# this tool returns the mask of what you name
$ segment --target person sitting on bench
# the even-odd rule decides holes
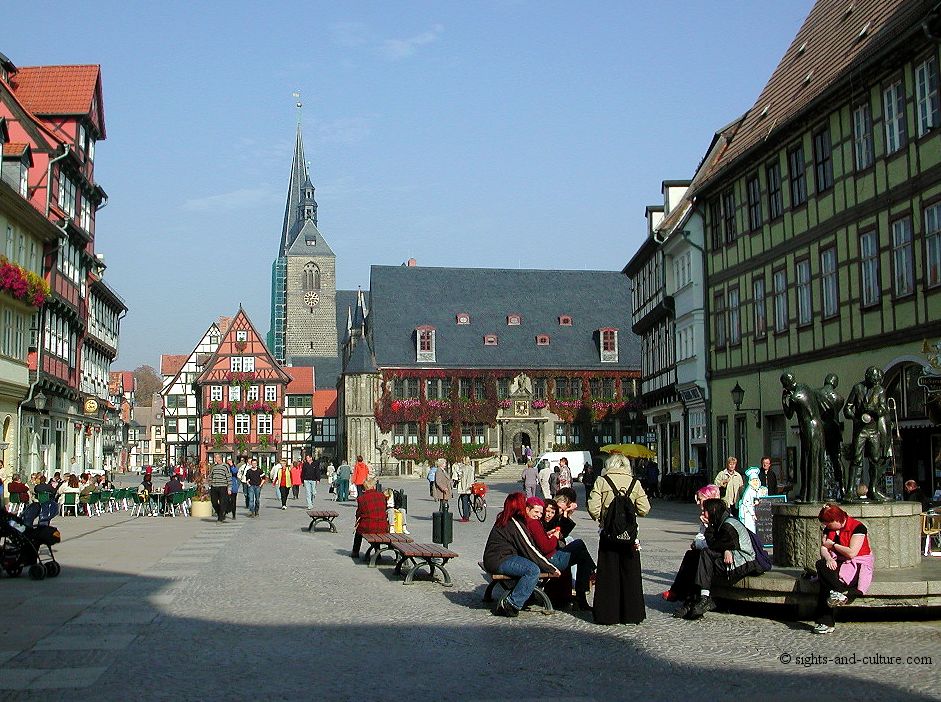
[[[484,550],[483,563],[488,573],[501,574],[518,579],[514,588],[493,610],[494,615],[515,617],[525,605],[538,583],[540,573],[558,574],[559,570],[540,552],[531,539],[526,524],[526,498],[523,492],[514,492],[507,496],[503,510],[498,514]]]
[[[357,497],[356,524],[351,556],[355,559],[359,558],[363,534],[382,533],[389,533],[389,523],[387,513],[387,503],[385,495],[376,489],[376,479],[370,476],[365,478],[363,484],[364,492]]]

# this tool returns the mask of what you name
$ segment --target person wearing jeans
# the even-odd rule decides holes
[[[256,462],[246,473],[247,486],[246,490],[248,494],[249,512],[249,517],[257,517],[259,512],[259,508],[261,488],[265,481],[265,475],[258,467]]]
[[[526,603],[538,583],[540,572],[559,573],[558,569],[542,554],[533,542],[526,527],[526,496],[521,492],[516,492],[507,496],[503,509],[497,517],[485,547],[483,560],[485,569],[490,573],[507,575],[518,579],[511,592],[499,602],[493,611],[494,615],[515,617]]]
[[[308,510],[313,509],[313,503],[317,493],[317,485],[321,478],[321,473],[319,464],[314,462],[311,455],[307,454],[301,467],[301,473],[300,477],[303,484],[307,502]]]

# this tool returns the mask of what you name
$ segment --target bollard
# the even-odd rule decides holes
[[[433,513],[432,518],[433,522],[432,527],[432,539],[433,543],[439,544],[447,548],[449,544],[453,541],[453,518],[446,502],[439,511]]]

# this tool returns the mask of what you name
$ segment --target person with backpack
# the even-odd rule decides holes
[[[711,596],[711,588],[715,583],[732,584],[750,575],[758,574],[768,569],[759,565],[759,558],[767,559],[767,555],[760,545],[756,547],[753,535],[740,521],[730,514],[724,499],[706,499],[702,506],[701,520],[705,527],[704,536],[707,547],[699,551],[695,571],[690,570],[691,582],[681,583],[679,589],[692,593],[673,614],[673,617],[695,620],[703,617],[705,613],[716,608]]]
[[[640,548],[637,539],[637,518],[645,516],[650,512],[650,503],[639,481],[633,474],[630,462],[624,455],[613,454],[606,461],[604,473],[597,479],[589,496],[587,507],[590,516],[600,524],[601,530],[599,541],[593,614],[595,623],[606,625],[622,623],[640,624],[646,617],[641,578]]]

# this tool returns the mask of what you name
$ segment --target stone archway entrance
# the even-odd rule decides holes
[[[532,452],[532,438],[529,432],[520,430],[513,435],[512,444],[512,449],[515,462],[519,464],[525,464],[525,448],[528,447]]]

